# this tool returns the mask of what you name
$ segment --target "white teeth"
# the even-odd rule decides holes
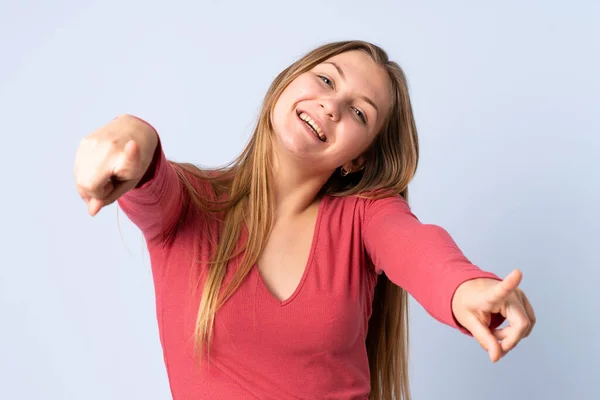
[[[309,124],[317,134],[322,141],[326,140],[324,138],[322,130],[314,120],[311,119],[309,115],[302,111],[299,115],[300,119],[301,119]]]

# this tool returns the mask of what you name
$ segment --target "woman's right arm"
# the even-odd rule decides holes
[[[139,118],[123,114],[82,140],[76,156],[75,171],[76,185],[81,196],[87,205],[90,215],[96,215],[100,209],[116,201],[128,217],[142,232],[148,242],[161,240],[174,225],[179,218],[184,202],[185,191],[172,165],[167,161],[157,132],[151,125]]]

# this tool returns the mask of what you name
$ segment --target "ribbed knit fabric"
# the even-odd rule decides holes
[[[172,394],[175,400],[259,399],[264,400],[311,399],[367,399],[370,389],[369,369],[365,344],[375,284],[379,273],[385,273],[391,281],[404,288],[436,319],[467,334],[455,321],[450,306],[455,289],[466,280],[483,277],[499,279],[496,275],[486,272],[469,262],[446,231],[438,226],[423,224],[412,214],[407,203],[400,197],[377,200],[325,197],[321,201],[309,256],[304,273],[295,292],[286,301],[279,301],[268,290],[255,267],[236,292],[217,313],[209,362],[205,355],[200,361],[194,357],[193,334],[206,266],[194,260],[209,261],[219,229],[218,222],[197,212],[186,212],[187,197],[173,168],[167,161],[159,141],[153,162],[142,182],[119,199],[118,203],[132,222],[140,228],[147,242],[155,285],[157,316],[161,341]],[[231,277],[239,262],[239,257],[228,265],[226,281]],[[197,189],[210,195],[208,183],[196,179]],[[493,325],[498,326],[503,318],[494,318]]]

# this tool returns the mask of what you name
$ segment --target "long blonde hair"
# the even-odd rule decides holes
[[[374,44],[362,41],[343,41],[323,45],[311,51],[281,72],[272,83],[265,96],[257,124],[249,141],[239,157],[216,173],[208,174],[193,165],[172,162],[189,195],[191,206],[204,212],[221,213],[224,217],[214,256],[210,264],[198,311],[195,334],[196,345],[210,347],[215,314],[221,305],[236,291],[258,260],[270,234],[273,220],[274,201],[270,179],[272,168],[272,131],[271,114],[277,100],[283,91],[295,78],[331,57],[347,51],[358,50],[364,51],[379,65],[385,68],[389,76],[393,95],[388,115],[381,131],[367,151],[365,167],[362,172],[344,177],[334,173],[323,187],[322,194],[337,196],[381,197],[399,195],[408,200],[408,185],[416,172],[418,161],[418,140],[406,78],[398,63],[390,61],[386,52]],[[378,276],[366,342],[371,378],[371,400],[410,399],[408,372],[408,295],[403,289],[393,284],[383,274]],[[189,178],[189,174],[210,181],[216,195],[226,194],[222,200],[208,200],[205,194],[198,193]],[[242,262],[227,286],[222,288],[228,262],[243,251]],[[240,249],[240,236],[244,227],[247,232],[247,240]]]

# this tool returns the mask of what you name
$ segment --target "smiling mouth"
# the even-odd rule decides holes
[[[302,111],[298,111],[297,114],[299,118],[304,124],[308,126],[311,131],[317,136],[317,138],[323,142],[326,142],[326,137],[323,132],[321,128],[307,113]]]

